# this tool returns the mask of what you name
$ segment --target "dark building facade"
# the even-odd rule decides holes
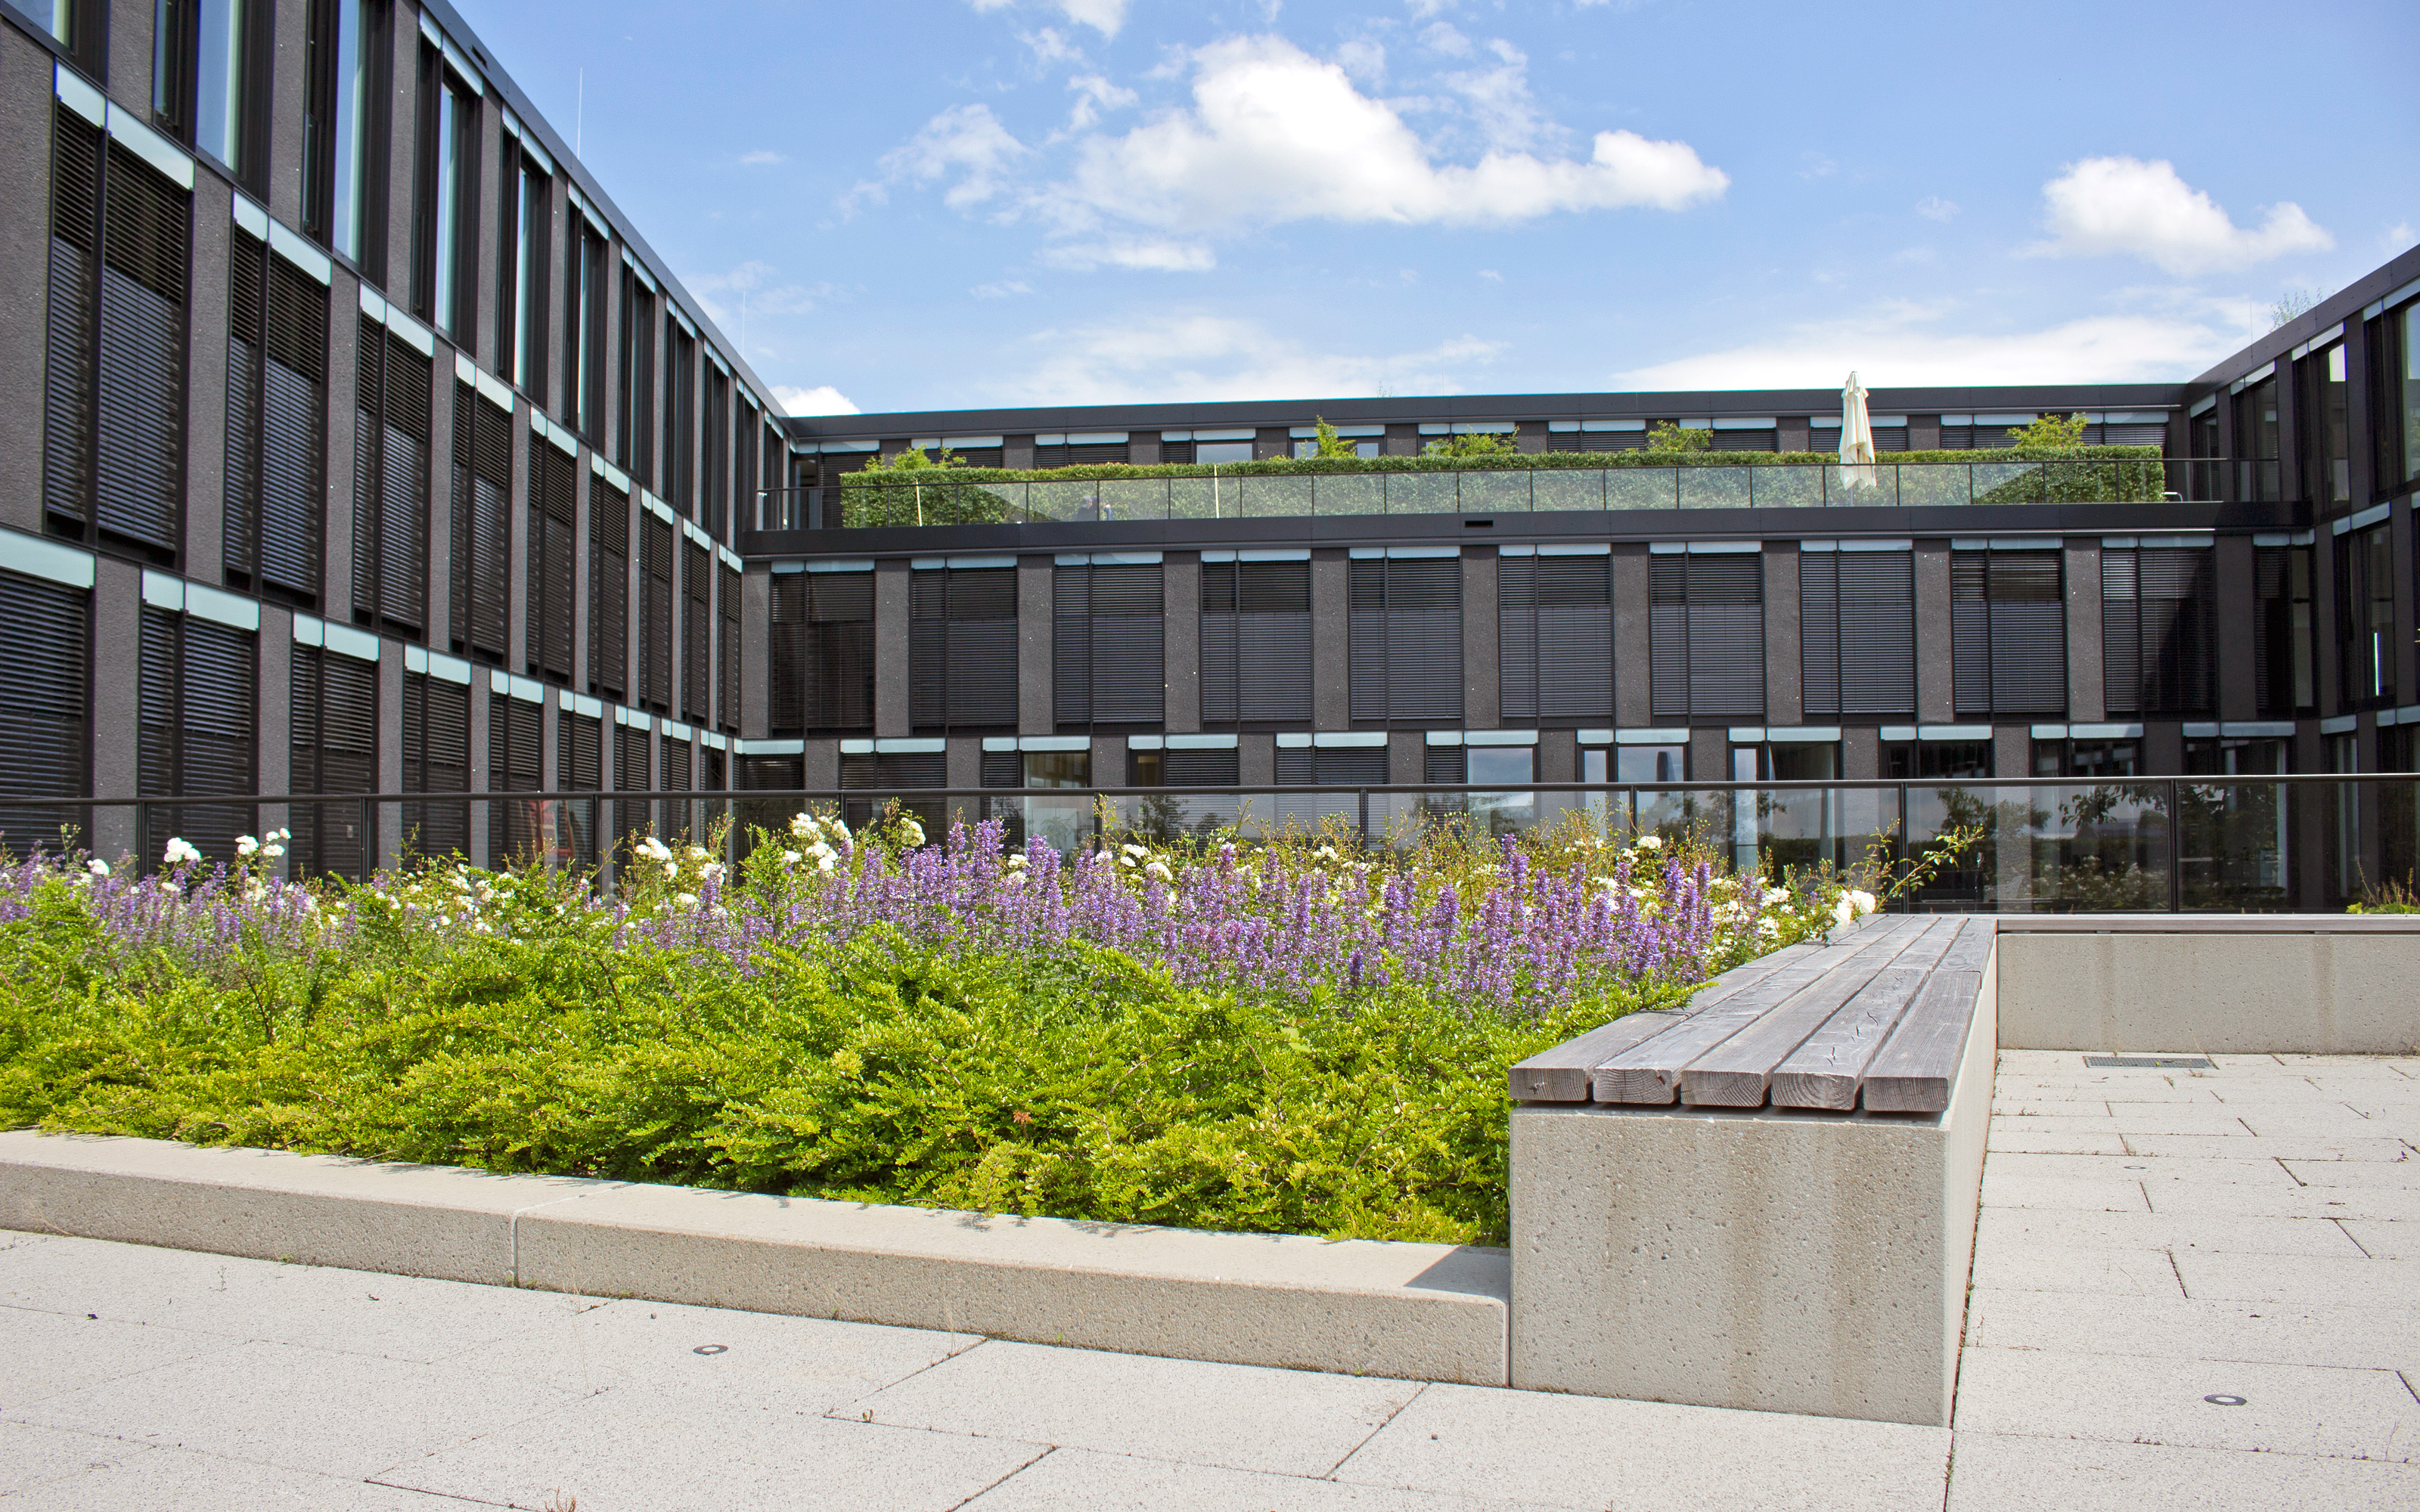
[[[1680,474],[1662,469],[1022,486],[1005,521],[842,528],[836,501],[866,461],[918,446],[1003,468],[1262,461],[1298,454],[1324,418],[1363,456],[1404,456],[1457,433],[1502,436],[1521,454],[1636,452],[1658,421],[1706,431],[1715,453],[1833,451],[1842,416],[1835,391],[1366,398],[791,418],[442,0],[74,0],[31,11],[0,2],[0,596],[13,624],[0,649],[0,827],[14,846],[56,822],[8,798],[560,790],[1284,785],[2095,776],[2411,770],[2420,726],[2412,503],[2420,471],[2420,253],[2404,255],[2189,383],[1875,390],[1869,404],[1882,456],[1984,449],[2041,413],[2087,415],[2086,441],[2162,448],[2166,495],[2126,503],[2018,502],[1953,469],[1909,469],[1886,492],[1836,492],[1818,468]],[[519,812],[432,803],[360,825],[295,813],[297,862],[350,871],[390,851],[404,830],[485,856],[528,842]],[[263,819],[253,803],[179,810],[175,826],[209,851]],[[133,842],[124,814],[94,814],[96,849]]]

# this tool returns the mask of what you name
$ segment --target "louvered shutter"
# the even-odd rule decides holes
[[[1237,563],[1203,563],[1201,567],[1199,654],[1200,718],[1206,728],[1239,720],[1239,627],[1236,603],[1238,566]]]
[[[1653,718],[1689,721],[1689,670],[1688,557],[1678,552],[1652,555],[1650,560],[1651,707]]]
[[[1016,568],[925,569],[910,574],[910,724],[923,730],[1013,727],[1016,721],[1017,693]]]
[[[2145,671],[2142,656],[2142,607],[2139,602],[2138,563],[2135,551],[2105,548],[2102,556],[2102,650],[2105,708],[2112,713],[2140,713],[2145,706]]]
[[[1913,553],[1808,551],[1800,556],[1803,698],[1808,715],[1913,715],[1915,702]]]
[[[268,260],[260,476],[260,579],[265,590],[305,608],[316,608],[319,598],[324,509],[329,290],[281,257]]]
[[[641,653],[639,702],[659,712],[670,712],[672,690],[672,629],[675,539],[672,524],[648,511],[641,518],[642,554],[641,564]]]
[[[768,730],[775,737],[804,734],[811,702],[810,682],[814,677],[808,657],[811,585],[808,573],[775,574],[769,579],[767,641],[768,694]]]
[[[174,706],[168,719],[173,740],[166,782],[168,791],[190,795],[249,795],[256,791],[256,638],[253,633],[194,618],[162,615],[177,666],[165,696]],[[255,810],[248,807],[185,807],[173,812],[174,829],[212,861],[232,861],[236,835],[253,827]]]
[[[1992,713],[2011,715],[2061,713],[2066,708],[2066,656],[2060,553],[2055,550],[1988,552],[1989,563]]]
[[[263,369],[265,364],[266,285],[270,253],[266,242],[238,228],[230,238],[225,463],[223,488],[224,564],[233,582],[256,589],[259,582],[263,509]]]
[[[557,790],[570,794],[591,794],[602,788],[601,720],[566,710],[559,714]],[[558,800],[563,822],[557,832],[566,837],[573,867],[592,870],[597,864],[596,833],[600,815],[598,807],[591,800],[573,798]]]
[[[602,474],[592,472],[590,486],[590,573],[589,688],[592,693],[617,701],[624,696],[628,661],[629,495],[608,482]]]
[[[1278,783],[1284,786],[1308,786],[1313,783],[1316,773],[1313,750],[1309,747],[1281,747],[1275,752],[1275,777]]]
[[[1552,723],[1613,717],[1613,618],[1609,555],[1540,555],[1536,561],[1537,717]]]
[[[2214,553],[2209,548],[2155,548],[2137,550],[2105,549],[2102,556],[2104,664],[2107,706],[2111,712],[2179,715],[2209,712],[2215,704],[2215,650]]]
[[[719,686],[718,722],[725,731],[736,731],[739,726],[742,702],[740,689],[742,572],[725,563],[719,566],[717,606]]]
[[[147,795],[170,795],[177,791],[179,688],[179,628],[181,617],[173,611],[147,606],[140,612],[140,665],[138,697],[138,791]]]
[[[1323,786],[1351,786],[1382,785],[1388,781],[1388,752],[1384,746],[1337,748],[1320,748],[1312,750],[1315,785]]]
[[[295,645],[289,666],[289,792],[300,794],[370,793],[377,789],[377,664],[317,647]],[[289,809],[289,856],[298,874],[365,875],[364,816],[358,805],[298,804]]]
[[[799,756],[752,756],[739,758],[738,766],[741,784],[744,789],[753,791],[794,792],[803,788],[803,758]]]
[[[402,745],[404,791],[414,793],[461,793],[468,790],[470,753],[469,687],[425,673],[406,672],[404,682]],[[442,857],[466,853],[469,841],[468,809],[464,803],[418,802],[403,805],[407,843],[418,856]]]
[[[1539,687],[1538,560],[1537,556],[1499,556],[1497,568],[1499,709],[1503,720],[1520,722],[1539,719]]]
[[[352,590],[355,621],[415,640],[426,633],[430,425],[433,387],[431,360],[376,322],[364,318],[359,332],[355,427]]]
[[[1802,650],[1802,705],[1807,716],[1838,715],[1841,712],[1840,552],[1802,550],[1799,561]]]
[[[1385,559],[1357,559],[1348,562],[1348,657],[1349,716],[1354,722],[1382,722],[1388,718],[1388,695],[1387,564]]]
[[[53,113],[52,189],[45,342],[45,402],[42,484],[45,511],[83,539],[91,510],[95,424],[100,178],[103,137],[101,131],[61,104]]]
[[[471,592],[470,651],[476,656],[500,665],[505,656],[509,563],[511,414],[478,396],[470,405],[475,419],[472,469],[469,578]]]
[[[1235,574],[1234,653],[1237,718],[1246,723],[1305,723],[1311,718],[1311,638],[1309,562],[1303,562],[1238,563]]]
[[[1741,718],[1762,719],[1764,713],[1764,638],[1761,556],[1752,553],[1692,554],[1688,558],[1689,703],[1692,720]]]
[[[1170,787],[1233,787],[1240,782],[1239,752],[1232,747],[1224,748],[1171,748],[1163,753],[1162,772],[1164,784]]]
[[[527,528],[528,671],[570,682],[574,574],[575,465],[572,458],[533,435]]]
[[[685,792],[692,788],[692,762],[690,742],[666,733],[659,737],[660,764],[659,791]],[[690,805],[675,801],[664,801],[658,805],[657,825],[659,837],[684,832],[690,827],[687,817]]]
[[[115,140],[106,148],[99,307],[99,363],[96,486],[97,519],[102,533],[143,548],[158,560],[173,561],[177,552],[183,479],[185,353],[191,195]]]
[[[1023,785],[1021,758],[1015,749],[1001,751],[985,750],[980,754],[979,770],[979,784],[985,788],[1016,788]]]
[[[491,691],[489,730],[489,791],[503,793],[533,792],[541,788],[541,705]],[[540,843],[538,800],[497,799],[489,804],[489,841],[498,862],[527,859],[536,854]]]
[[[1988,553],[1983,551],[1957,551],[1952,553],[1952,644],[1954,703],[1958,715],[1991,715],[1993,711],[1992,677]]]
[[[614,746],[615,759],[614,790],[625,792],[643,792],[650,790],[653,782],[651,741],[646,731],[637,726],[618,724],[614,728]]]
[[[910,608],[908,683],[911,725],[914,729],[938,732],[946,728],[947,718],[947,569],[911,570],[909,587]]]
[[[350,594],[355,621],[374,627],[378,622],[384,437],[385,330],[381,323],[363,316],[357,321],[352,450],[352,527]]]
[[[1360,559],[1349,563],[1348,650],[1351,714],[1355,721],[1459,722],[1462,717],[1460,566],[1459,558],[1394,560]]]
[[[1061,726],[1086,726],[1092,721],[1092,646],[1089,565],[1062,565],[1055,567],[1053,580],[1053,692],[1054,722]]]
[[[710,551],[691,541],[684,553],[682,637],[684,651],[680,704],[688,720],[704,725],[709,720],[712,686],[710,659],[714,625],[711,598],[715,561]]]
[[[840,764],[841,787],[845,790],[867,790],[892,795],[905,790],[938,788],[946,786],[946,761],[944,753],[910,752],[842,756]],[[906,811],[914,814],[931,841],[939,841],[946,834],[947,819],[943,803],[927,800],[902,805]],[[881,798],[853,800],[844,805],[844,820],[855,829],[869,822],[882,808]]]
[[[0,622],[8,627],[0,643],[0,794],[30,797],[72,797],[88,792],[88,591],[0,570]],[[57,849],[61,825],[81,824],[80,816],[63,809],[0,807],[0,841],[22,859],[37,842]]]
[[[1422,780],[1427,783],[1444,785],[1459,785],[1466,780],[1466,751],[1460,746],[1430,746],[1424,748]]]

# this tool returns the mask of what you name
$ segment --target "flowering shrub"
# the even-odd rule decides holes
[[[613,889],[572,874],[429,861],[357,885],[281,880],[274,834],[209,869],[176,841],[154,871],[53,853],[0,868],[0,1122],[542,1171],[1193,1227],[1471,1242],[1504,1230],[1504,1072],[1512,1062],[1633,1008],[1668,1003],[1734,962],[1825,929],[1862,905],[1838,879],[1794,887],[1724,874],[1701,849],[1569,825],[1515,843],[1440,832],[1407,856],[1363,850],[1337,837],[1171,848],[1123,835],[1072,855],[1035,840],[1010,851],[988,823],[930,842],[914,818],[893,811],[854,832],[833,817],[802,814],[729,865],[723,848],[645,837],[626,847]]]

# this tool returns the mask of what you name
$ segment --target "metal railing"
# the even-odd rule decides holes
[[[1953,828],[1975,840],[1900,906],[1985,911],[2288,911],[2339,908],[2379,883],[2411,884],[2420,857],[2420,775],[2340,776],[1604,785],[1535,782],[1515,790],[1441,784],[1274,788],[929,789],[327,795],[252,798],[203,795],[128,799],[0,797],[0,842],[21,856],[38,841],[55,850],[64,825],[71,841],[105,858],[155,867],[169,837],[184,839],[211,861],[232,860],[236,837],[282,827],[295,832],[280,863],[290,872],[359,876],[417,854],[493,865],[520,860],[611,872],[625,845],[639,834],[694,843],[728,818],[727,858],[744,858],[752,826],[780,834],[799,810],[838,811],[854,828],[895,799],[939,841],[952,821],[1002,820],[1012,844],[1037,834],[1063,850],[1093,843],[1108,826],[1162,841],[1312,833],[1327,825],[1374,845],[1411,846],[1433,825],[1451,823],[1502,835],[1554,825],[1577,812],[1619,835],[1696,836],[1728,853],[1735,866],[1844,868],[1876,854],[1900,862],[1924,853]]]
[[[1950,507],[2011,504],[2213,501],[2226,496],[2228,463],[2212,459],[2030,461],[2024,462],[1825,464],[1699,464],[1668,466],[1461,468],[1405,471],[1249,472],[1231,475],[992,482],[952,481],[947,471],[847,482],[838,486],[761,490],[757,497],[759,531],[1005,523],[1510,514],[1745,508],[1867,507]]]

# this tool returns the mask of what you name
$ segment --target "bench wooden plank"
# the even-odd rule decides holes
[[[1515,1102],[1585,1103],[1590,1099],[1593,1072],[1598,1064],[1685,1020],[1684,1011],[1658,1011],[1632,1012],[1513,1065],[1509,1072],[1509,1092]]]
[[[1935,970],[1869,1066],[1863,1084],[1863,1105],[1869,1112],[1939,1113],[1946,1110],[1971,1027],[1983,976],[1979,971],[1942,969]]]
[[[1790,946],[1733,967],[1704,983],[1677,1012],[1686,1017],[1722,1001],[1781,969],[1793,965],[1824,949],[1822,944],[1809,942]]]
[[[1937,927],[1911,948],[1795,1049],[1772,1073],[1770,1091],[1773,1106],[1854,1110],[1867,1068],[1921,989],[1923,982],[1976,931],[1978,920],[1946,914]]]
[[[1914,952],[1925,958],[1912,968],[1911,994],[1957,926],[1928,918],[1913,929],[1895,932],[1891,938],[1900,948],[1883,954],[1864,953],[1856,964],[1836,969],[1782,1003],[1765,1011],[1682,1069],[1681,1099],[1689,1105],[1755,1107],[1763,1105],[1774,1070],[1810,1035],[1869,989],[1880,974],[1899,967]],[[1923,949],[1936,935],[1944,937],[1931,951]]]
[[[1956,940],[1943,958],[1940,970],[1981,972],[1987,963],[2001,921],[1989,916],[1968,916]]]
[[[1678,1097],[1682,1069],[1752,1021],[1833,971],[1851,970],[1872,955],[1896,954],[1903,930],[1895,928],[1860,932],[1853,946],[1826,948],[1777,971],[1711,1008],[1693,1014],[1683,1024],[1612,1057],[1598,1067],[1591,1088],[1598,1103],[1638,1105],[1668,1105]]]

